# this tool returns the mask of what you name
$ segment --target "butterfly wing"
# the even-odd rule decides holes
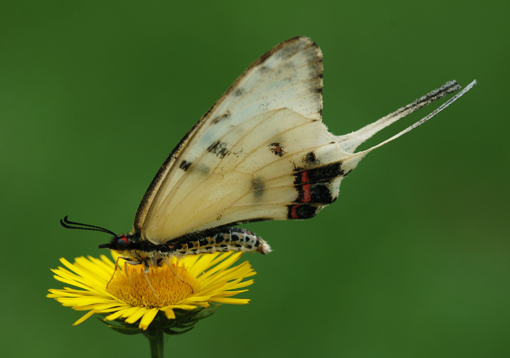
[[[301,162],[308,154],[334,140],[320,120],[322,107],[322,53],[314,42],[307,38],[298,37],[279,44],[252,64],[175,148],[156,176],[140,205],[135,220],[135,229],[139,230],[144,238],[156,243],[161,243],[184,234],[233,223],[257,220],[288,219],[288,206],[295,202],[300,194],[295,187],[296,173],[309,164]],[[308,156],[308,163],[319,161]]]
[[[270,220],[305,219],[313,217],[325,206],[335,201],[338,195],[340,182],[372,148],[363,152],[352,153],[357,146],[376,132],[407,114],[409,110],[400,110],[354,133],[338,137],[331,134],[321,120],[322,100],[322,53],[312,40],[304,37],[297,37],[279,44],[252,64],[180,142],[165,162],[151,184],[140,205],[135,218],[134,226],[142,238],[156,244],[161,244],[183,235],[216,227],[251,221]]]

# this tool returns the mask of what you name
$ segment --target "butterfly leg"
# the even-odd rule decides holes
[[[119,266],[119,264],[118,264],[120,259],[129,260],[131,259],[129,258],[124,256],[120,256],[116,258],[115,265],[114,272],[107,284],[106,287],[107,288],[115,276],[116,273]],[[132,282],[131,281],[127,272],[126,270],[126,275],[127,275],[130,282],[133,287],[134,287]]]
[[[175,276],[182,282],[189,286],[191,290],[191,294],[194,294],[194,290],[192,286],[186,281],[177,274],[173,268],[170,262],[165,258],[163,261],[170,269]]]
[[[128,264],[133,265],[138,265],[142,264],[141,262],[137,261],[132,261],[131,258],[123,256],[119,256],[116,261],[114,273],[111,278],[107,285],[108,288],[108,286],[114,277],[118,267],[118,263],[120,259],[124,259],[125,260],[124,267],[124,271],[134,291],[137,292],[136,287],[132,281],[128,271],[127,266]],[[147,281],[149,286],[158,300],[159,302],[159,298],[155,292],[146,274],[148,270],[147,266],[144,271],[144,275]]]
[[[147,274],[149,272],[149,268],[147,265],[144,270],[144,276],[146,280],[148,285],[156,298],[159,304],[161,304],[161,301],[159,297],[155,291],[153,287]]]
[[[129,258],[123,257],[121,258],[123,258],[126,260],[124,266],[124,270],[127,277],[134,291],[137,292],[136,287],[132,281],[128,271],[127,266],[129,264],[134,266],[135,265],[140,265],[141,263],[142,262],[134,261],[129,261]]]
[[[142,262],[136,261],[131,261],[130,258],[126,257],[119,257],[117,260],[116,266],[117,266],[118,260],[122,258],[126,260],[125,263],[124,270],[129,281],[134,291],[138,293],[136,287],[132,281],[128,271],[127,266],[128,264],[133,265],[138,265],[142,264]],[[149,272],[149,268],[147,265],[144,269],[144,276],[146,280],[149,287],[160,304],[162,302],[161,301],[154,289],[147,274]]]
[[[137,292],[136,287],[132,281],[128,271],[127,266],[128,264],[133,265],[138,265],[142,264],[142,262],[136,261],[129,261],[129,258],[123,257],[122,258],[126,259],[125,263],[124,270],[129,281],[135,292]],[[147,274],[149,272],[149,268],[147,265],[144,269],[144,276],[146,280],[149,287],[159,303],[161,303],[161,301],[159,297],[155,291],[153,287]]]

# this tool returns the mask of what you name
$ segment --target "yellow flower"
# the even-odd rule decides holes
[[[80,311],[90,311],[73,324],[80,324],[94,314],[103,314],[107,322],[122,319],[130,325],[139,321],[138,328],[146,330],[159,312],[163,312],[168,320],[176,319],[176,313],[209,307],[211,303],[247,304],[249,299],[231,298],[239,293],[247,291],[242,289],[252,284],[253,280],[242,280],[257,274],[247,261],[236,266],[231,267],[240,257],[242,253],[216,253],[185,256],[178,260],[173,258],[170,265],[163,265],[159,267],[152,267],[145,274],[143,265],[135,265],[127,264],[121,259],[118,266],[103,254],[99,259],[91,257],[78,257],[73,264],[63,258],[59,259],[66,268],[61,267],[52,270],[55,274],[54,279],[79,288],[50,289],[47,297],[54,298],[64,306]],[[117,254],[112,252],[113,258],[117,259]]]

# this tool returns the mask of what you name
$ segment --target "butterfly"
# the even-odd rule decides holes
[[[130,262],[148,267],[158,265],[173,256],[232,251],[245,251],[266,254],[271,250],[267,242],[252,232],[234,226],[243,223],[268,220],[296,220],[312,218],[338,198],[340,183],[368,153],[417,127],[448,106],[475,85],[475,81],[430,114],[401,132],[367,150],[354,152],[359,145],[390,124],[448,94],[458,91],[460,87],[454,80],[375,122],[347,135],[336,136],[329,132],[321,118],[322,107],[323,67],[321,50],[310,38],[296,37],[279,44],[256,60],[181,140],[159,170],[141,201],[134,219],[134,228],[130,233],[118,235],[102,227],[69,221],[67,217],[60,223],[67,228],[101,231],[114,235],[110,242],[99,246],[117,251]]]

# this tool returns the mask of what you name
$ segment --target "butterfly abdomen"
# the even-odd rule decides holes
[[[176,239],[166,244],[170,254],[178,256],[185,255],[190,255],[219,252],[235,251],[238,252],[258,252],[264,254],[271,252],[270,246],[261,238],[251,232],[241,228],[225,227],[216,232],[209,234],[199,234],[189,235],[185,237]]]

